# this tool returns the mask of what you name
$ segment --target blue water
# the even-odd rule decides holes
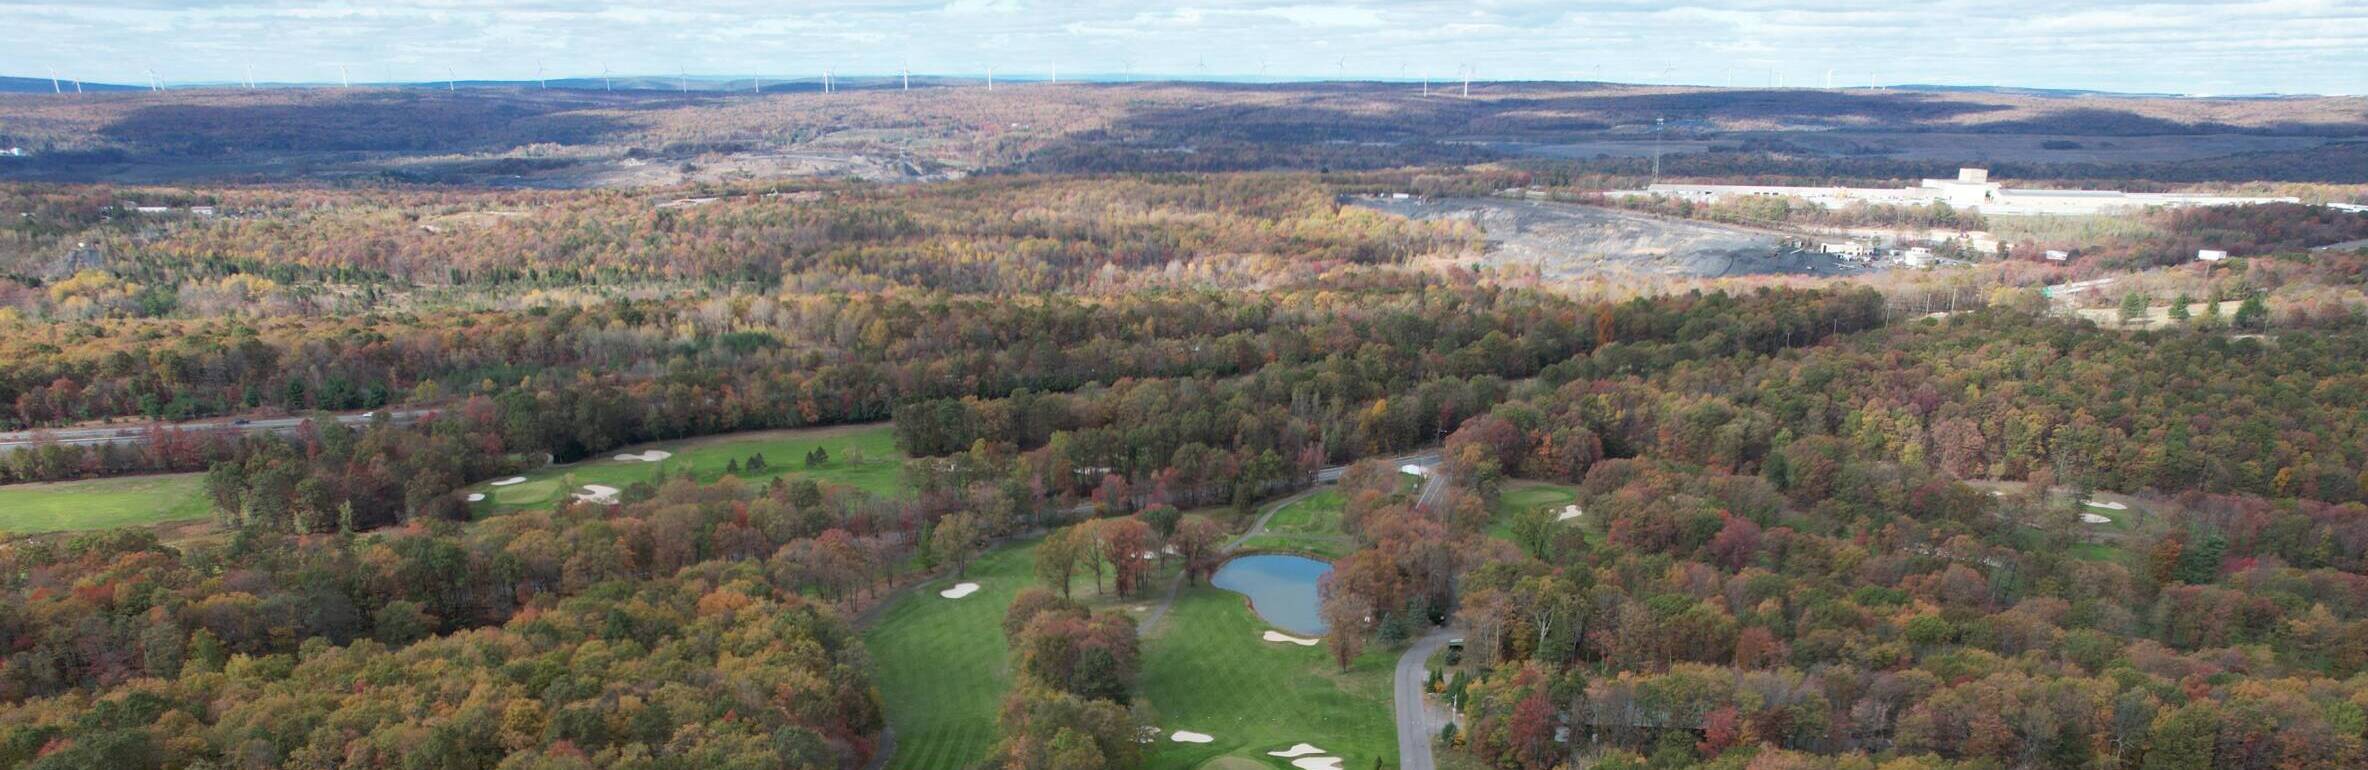
[[[1246,595],[1260,617],[1280,630],[1303,636],[1319,636],[1328,630],[1321,616],[1317,582],[1333,569],[1329,563],[1297,556],[1268,554],[1244,556],[1230,560],[1217,571],[1210,581],[1214,586]]]

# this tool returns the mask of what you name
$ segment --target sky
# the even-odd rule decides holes
[[[1230,0],[1045,2],[1041,0],[829,0],[686,2],[380,0],[353,4],[258,0],[0,0],[0,74],[113,82],[201,82],[260,81],[335,83],[342,63],[356,82],[597,76],[601,73],[804,78],[831,67],[841,74],[913,73],[1042,77],[1055,67],[1065,75],[1304,79],[1393,79],[1568,80],[1801,87],[1912,83],[2009,86],[2187,94],[2368,93],[2368,0],[2179,0],[2141,3],[2086,0],[1587,0]]]

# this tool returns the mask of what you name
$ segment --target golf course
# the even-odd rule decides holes
[[[211,513],[205,494],[202,474],[189,473],[120,477],[62,482],[0,485],[0,532],[16,534],[93,529],[203,519]]]
[[[729,473],[747,481],[761,483],[780,476],[807,476],[826,482],[857,487],[884,497],[903,496],[902,454],[896,449],[892,432],[885,423],[833,427],[750,432],[625,447],[577,462],[535,469],[513,477],[482,482],[463,490],[463,494],[485,496],[470,502],[481,516],[555,503],[571,495],[598,491],[592,487],[615,490],[688,472],[701,482],[711,482]],[[828,457],[810,468],[804,459],[819,447]],[[751,469],[751,458],[762,455],[764,467]]]

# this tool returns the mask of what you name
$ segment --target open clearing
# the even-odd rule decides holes
[[[1697,221],[1678,220],[1595,206],[1548,202],[1483,199],[1397,200],[1356,199],[1354,204],[1419,220],[1460,220],[1483,230],[1489,247],[1479,260],[1486,267],[1536,267],[1547,280],[1660,276],[1693,277],[1763,274],[1838,276],[1865,272],[1831,255],[1784,250],[1780,234]]]
[[[1498,497],[1487,534],[1508,541],[1512,540],[1512,524],[1515,516],[1524,512],[1541,509],[1561,509],[1577,501],[1576,488],[1547,482],[1515,481],[1508,482]]]
[[[80,530],[202,519],[211,513],[204,494],[202,474],[188,473],[0,486],[0,533],[25,533]]]
[[[975,582],[981,587],[958,602],[938,597],[958,582],[948,577],[926,583],[892,602],[865,633],[866,643],[876,663],[876,679],[896,741],[895,753],[887,767],[896,770],[970,767],[984,758],[997,737],[995,722],[1001,700],[1011,685],[1007,648],[999,624],[1014,595],[1031,584],[1034,542],[992,550],[971,564],[961,582]]]
[[[1327,648],[1270,643],[1260,637],[1267,627],[1237,594],[1204,585],[1183,590],[1169,616],[1145,643],[1142,695],[1146,720],[1170,729],[1193,729],[1215,737],[1206,745],[1163,742],[1147,748],[1148,766],[1165,770],[1185,770],[1227,755],[1264,762],[1267,752],[1285,750],[1301,742],[1317,744],[1355,769],[1396,763],[1396,733],[1392,719],[1391,682],[1397,652],[1373,644],[1345,675],[1334,666]]]
[[[905,494],[901,471],[904,456],[896,450],[890,427],[882,422],[862,425],[731,434],[626,447],[578,462],[526,472],[517,483],[484,483],[463,491],[488,494],[488,501],[477,506],[481,513],[500,512],[557,502],[563,495],[584,492],[589,485],[627,489],[634,483],[674,477],[688,469],[699,481],[710,482],[725,476],[728,464],[737,460],[743,467],[736,475],[746,481],[761,483],[779,476],[810,476],[820,481],[854,486],[888,498]],[[829,461],[809,470],[803,458],[818,445],[829,453]],[[767,465],[762,471],[750,471],[745,467],[755,454],[763,454]]]
[[[917,585],[889,603],[863,633],[876,665],[876,679],[897,744],[888,770],[929,770],[969,767],[986,757],[998,737],[995,719],[1012,682],[1001,622],[1014,596],[1029,586],[1041,585],[1032,574],[1036,540],[994,548],[970,564],[962,578],[942,577]],[[1072,587],[1073,597],[1098,612],[1122,607],[1138,616],[1149,608],[1145,596],[1124,600],[1097,592],[1090,572],[1082,571]],[[1181,564],[1171,559],[1166,567],[1157,569],[1148,585],[1165,586]],[[944,593],[966,583],[979,586],[955,601]],[[1176,724],[1171,729],[1209,729],[1200,725]]]
[[[2167,328],[2185,323],[2199,323],[2207,318],[2209,302],[2196,302],[2189,305],[2190,321],[2181,323],[2170,316],[2171,304],[2150,305],[2144,316],[2126,322],[2122,320],[2118,306],[2074,309],[2073,313],[2079,317],[2106,328],[2137,329],[2153,330]],[[2220,303],[2220,322],[2224,325],[2231,321],[2243,302],[2236,300],[2227,300]]]
[[[1344,502],[1338,490],[1329,488],[1310,493],[1276,510],[1264,530],[1243,542],[1239,550],[1248,552],[1265,551],[1305,553],[1328,559],[1343,557],[1354,548],[1354,544],[1340,529],[1340,517]]]

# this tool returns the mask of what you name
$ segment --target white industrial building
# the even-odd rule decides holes
[[[1611,197],[1662,197],[1708,202],[1757,197],[1797,198],[1830,209],[1861,203],[1875,205],[1925,205],[1945,203],[1954,208],[2001,215],[2082,215],[2154,207],[2218,206],[2300,201],[2292,197],[2262,197],[2167,193],[2007,188],[1989,180],[1986,169],[1964,168],[1955,179],[1923,179],[1918,187],[1892,188],[1819,187],[1727,185],[1654,184],[1643,190],[1611,192]]]

